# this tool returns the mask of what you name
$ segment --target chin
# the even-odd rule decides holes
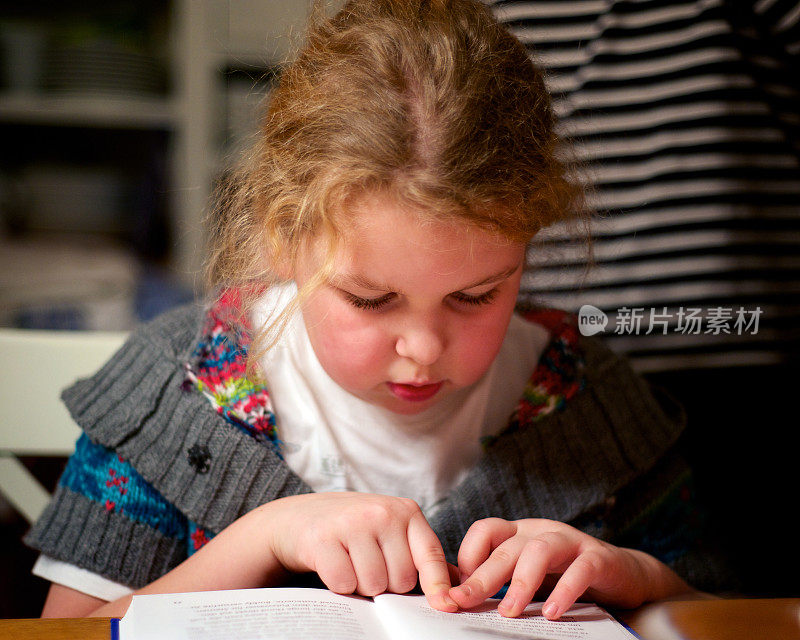
[[[428,401],[415,403],[406,401],[397,400],[392,403],[383,403],[381,406],[395,414],[411,416],[419,414],[434,406],[438,401],[438,399],[433,399]]]

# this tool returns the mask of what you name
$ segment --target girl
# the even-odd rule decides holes
[[[315,574],[329,589],[344,593],[408,592],[418,583],[433,607],[447,611],[474,606],[509,583],[500,611],[515,617],[539,591],[548,598],[543,613],[554,620],[579,597],[624,607],[692,590],[683,579],[702,580],[711,564],[698,559],[684,466],[671,450],[683,426],[680,411],[656,398],[625,364],[594,340],[580,340],[570,315],[542,308],[514,315],[527,244],[540,229],[573,216],[579,196],[558,159],[552,114],[541,76],[520,44],[495,23],[481,3],[469,0],[352,0],[331,20],[320,19],[273,94],[252,159],[224,192],[216,222],[210,274],[218,298],[208,309],[182,308],[139,330],[101,371],[64,392],[65,403],[84,430],[51,504],[26,540],[42,552],[35,571],[53,581],[43,616],[120,615],[131,594],[280,585],[296,574]]]

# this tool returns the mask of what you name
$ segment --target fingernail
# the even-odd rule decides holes
[[[516,604],[516,601],[512,598],[505,597],[498,606],[499,611],[501,609],[507,612],[512,611]]]
[[[557,617],[559,612],[558,606],[552,602],[544,605],[542,609],[542,612],[544,616],[550,619],[553,619]]]
[[[469,584],[462,584],[454,589],[461,595],[468,598],[472,595],[472,590]]]
[[[454,611],[458,610],[459,606],[449,595],[449,589],[445,589],[445,590],[437,592],[428,596],[429,601],[435,609]],[[436,604],[437,600],[439,604]]]

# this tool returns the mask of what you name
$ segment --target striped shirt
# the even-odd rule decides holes
[[[497,17],[523,42],[546,74],[560,128],[581,177],[589,188],[595,265],[585,272],[586,249],[563,226],[546,231],[531,248],[523,284],[523,298],[575,311],[588,304],[608,318],[604,333],[610,347],[627,354],[638,371],[651,372],[702,367],[783,363],[800,354],[800,22],[800,4],[795,0],[546,0],[538,1],[496,0],[490,3]]]

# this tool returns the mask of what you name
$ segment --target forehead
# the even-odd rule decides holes
[[[348,212],[347,221],[341,231],[341,239],[334,263],[336,273],[354,273],[374,276],[379,273],[386,281],[413,276],[441,277],[459,273],[469,276],[492,273],[518,265],[524,254],[524,245],[510,241],[503,236],[457,220],[440,220],[408,207],[399,206],[389,198],[372,197],[358,202]]]
[[[469,246],[507,246],[511,243],[501,234],[488,231],[455,216],[443,216],[400,203],[391,197],[378,194],[368,194],[351,203],[345,215],[341,231],[346,245],[355,246],[365,243],[396,244],[407,243],[422,250],[450,251]]]

